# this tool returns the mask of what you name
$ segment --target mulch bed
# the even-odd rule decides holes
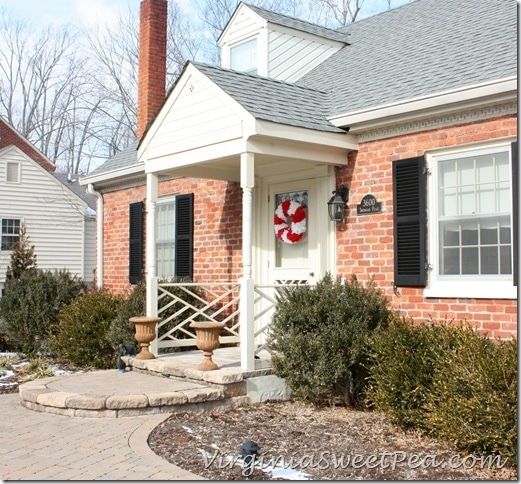
[[[322,480],[479,480],[517,480],[516,470],[506,466],[503,458],[490,463],[480,456],[465,456],[449,444],[428,438],[418,433],[405,432],[394,426],[380,412],[366,412],[343,408],[317,408],[293,401],[285,402],[273,401],[239,408],[233,411],[198,414],[173,414],[149,435],[149,444],[154,452],[177,466],[211,480],[242,480],[249,478],[256,480],[303,479]],[[248,441],[256,442],[260,450],[253,467],[245,467],[241,456],[241,446]]]

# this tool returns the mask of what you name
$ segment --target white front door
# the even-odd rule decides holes
[[[322,272],[323,268],[319,239],[320,235],[320,222],[317,204],[317,193],[316,180],[311,179],[282,183],[274,183],[269,185],[268,209],[268,218],[271,224],[271,232],[268,236],[268,274],[269,284],[298,284],[315,282]],[[322,236],[327,238],[327,233],[322,230]],[[281,223],[281,219],[287,223]]]

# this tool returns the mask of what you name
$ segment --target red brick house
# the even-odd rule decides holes
[[[122,291],[142,278],[147,279],[149,316],[157,314],[157,282],[162,276],[188,276],[195,284],[222,283],[230,288],[210,318],[222,319],[232,311],[230,341],[240,341],[243,368],[253,368],[277,286],[319,280],[327,271],[338,277],[373,278],[399,311],[417,319],[466,319],[479,330],[498,337],[515,336],[517,329],[517,7],[513,0],[419,0],[334,31],[241,3],[221,35],[222,67],[190,62],[165,97],[164,85],[166,0],[144,0],[141,6],[139,140],[81,181],[101,193],[99,282],[108,289]],[[343,195],[346,203],[336,222],[327,215],[332,194]],[[168,292],[168,286],[159,285],[160,297]]]

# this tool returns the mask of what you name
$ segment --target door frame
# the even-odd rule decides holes
[[[255,219],[253,238],[254,242],[253,275],[255,284],[264,285],[273,284],[269,279],[270,273],[267,261],[275,258],[270,253],[269,249],[270,245],[269,238],[274,236],[273,221],[273,214],[269,209],[270,205],[268,201],[270,186],[274,184],[296,182],[311,179],[315,180],[315,202],[311,201],[308,211],[311,212],[311,217],[317,221],[316,248],[317,254],[320,258],[320,273],[314,276],[313,282],[318,282],[328,271],[335,275],[336,255],[335,224],[329,220],[327,213],[327,203],[335,187],[335,172],[334,167],[327,165],[317,165],[311,169],[299,170],[298,169],[283,173],[271,173],[256,179],[254,221]]]

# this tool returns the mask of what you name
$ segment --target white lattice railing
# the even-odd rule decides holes
[[[158,317],[163,318],[158,327],[158,349],[165,348],[187,346],[195,346],[195,331],[189,327],[190,323],[196,321],[211,321],[224,322],[225,326],[220,339],[221,343],[239,343],[239,283],[223,282],[221,283],[158,283]]]
[[[192,321],[213,321],[225,323],[220,339],[222,344],[240,342],[239,327],[239,284],[231,282],[221,282],[217,283],[158,283],[158,317],[163,318],[158,327],[158,349],[177,347],[195,346],[196,332],[189,326]],[[276,308],[278,294],[284,289],[298,286],[305,281],[292,281],[288,283],[283,283],[271,285],[254,285],[254,335],[255,355],[264,350],[270,351],[266,343],[267,332]]]

